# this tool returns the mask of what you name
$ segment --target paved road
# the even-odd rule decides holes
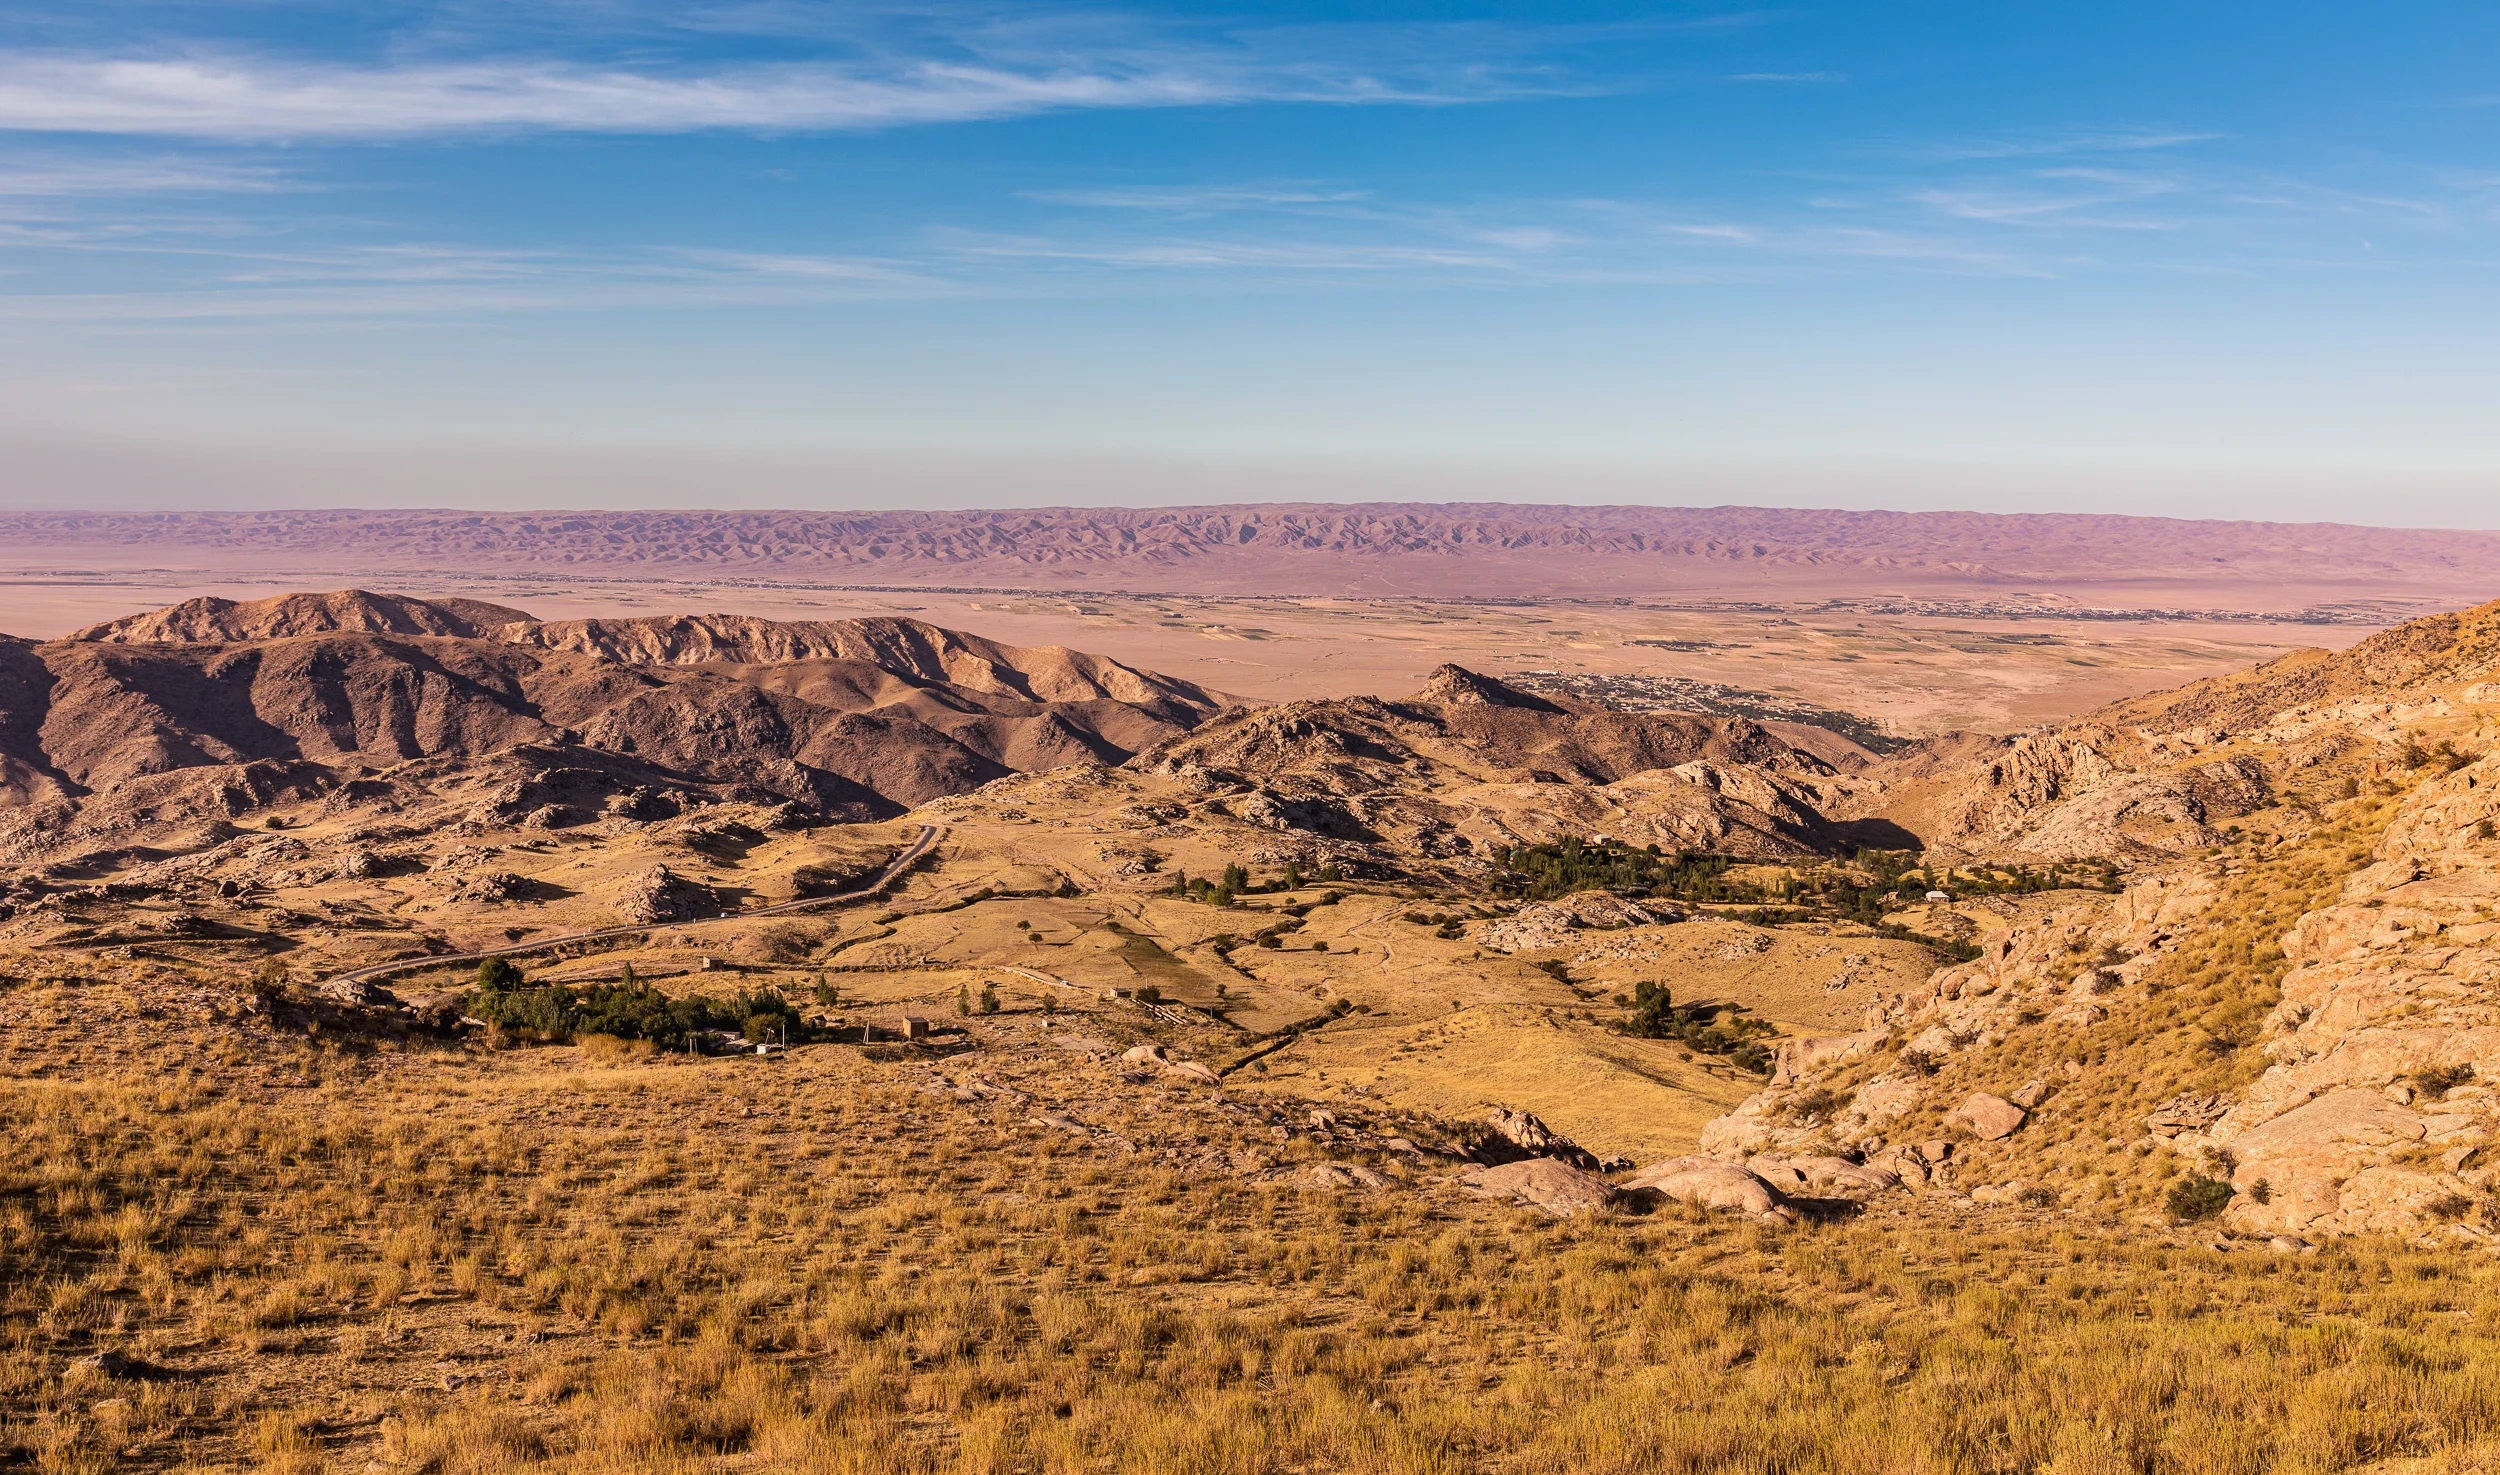
[[[941,825],[923,825],[920,836],[870,883],[850,890],[680,923],[657,923],[623,926],[539,939],[472,953],[432,955],[401,959],[337,975],[330,984],[360,984],[397,974],[546,950],[568,944],[622,938],[672,926],[752,920],[858,900],[878,892],[933,849],[944,833]]]

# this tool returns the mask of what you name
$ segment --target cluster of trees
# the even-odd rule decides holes
[[[1289,861],[1282,876],[1272,882],[1255,883],[1245,867],[1237,864],[1227,865],[1219,878],[1212,881],[1204,877],[1192,877],[1184,870],[1176,869],[1169,889],[1173,895],[1220,907],[1230,907],[1238,896],[1298,890],[1312,881],[1335,882],[1344,880],[1342,869],[1334,864],[1322,866],[1306,877],[1298,861]]]
[[[1726,873],[1738,863],[1732,859],[1683,849],[1668,857],[1656,844],[1640,849],[1612,841],[1589,841],[1573,835],[1554,844],[1514,847],[1501,855],[1502,863],[1516,875],[1502,890],[1511,895],[1539,901],[1591,889],[1644,890],[1654,896],[1699,901],[1746,902],[1763,900],[1759,887],[1728,880]]]
[[[1836,917],[1872,926],[1900,903],[1941,888],[1959,895],[2018,894],[2061,889],[2120,890],[2120,875],[2114,863],[2099,859],[2034,867],[2016,864],[1965,870],[1927,867],[1918,852],[1863,848],[1846,853],[1839,863],[1789,871],[1767,885],[1730,876],[1739,860],[1690,850],[1666,854],[1655,844],[1639,849],[1616,842],[1567,837],[1554,844],[1510,848],[1499,857],[1514,875],[1504,889],[1507,894],[1539,901],[1590,889],[1645,891],[1649,896],[1693,902],[1803,909],[1825,920]]]
[[[1171,889],[1174,895],[1220,907],[1232,906],[1236,897],[1253,890],[1248,871],[1237,863],[1225,867],[1220,880],[1210,881],[1204,877],[1191,878],[1185,870],[1175,870]]]
[[[1745,1017],[1730,1007],[1711,1005],[1676,1005],[1666,985],[1645,981],[1636,984],[1634,994],[1614,996],[1616,1005],[1629,1011],[1627,1017],[1613,1024],[1617,1032],[1643,1038],[1675,1040],[1698,1052],[1724,1058],[1742,1069],[1764,1075],[1773,1067],[1770,1053],[1763,1042],[1778,1033],[1770,1023]]]
[[[805,1025],[795,1006],[775,990],[744,991],[724,1001],[697,994],[675,998],[635,979],[629,964],[619,982],[575,989],[565,985],[534,985],[508,960],[497,958],[481,963],[475,988],[462,1005],[467,1015],[551,1042],[596,1035],[650,1041],[664,1049],[683,1049],[698,1035],[738,1031],[751,1040],[796,1041],[805,1037]]]

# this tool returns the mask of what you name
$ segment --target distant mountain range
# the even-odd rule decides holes
[[[429,574],[557,574],[570,579],[691,577],[856,585],[1259,594],[1778,599],[1895,597],[1988,601],[2040,595],[2092,606],[2291,611],[2350,602],[2401,612],[2475,602],[2500,582],[2500,532],[2070,515],[1860,512],[1798,509],[1462,504],[1261,504],[1158,509],[1056,508],[919,512],[695,511],[490,513],[426,509],[154,513],[0,512],[0,541],[26,570],[165,568],[424,580]]]

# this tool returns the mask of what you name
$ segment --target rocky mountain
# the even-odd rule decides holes
[[[1228,712],[1131,760],[1130,767],[1224,794],[1228,814],[1259,827],[1376,845],[1385,852],[1374,860],[1479,858],[1507,846],[1603,832],[1632,842],[1762,857],[1815,854],[1843,844],[1843,831],[1820,812],[1855,785],[1819,758],[1747,719],[1623,712],[1567,698],[1540,697],[1455,666],[1443,666],[1410,697],[1302,701]]]
[[[2498,1240],[2500,1233],[2500,720],[2500,603],[2397,628],[2339,656],[2304,654],[2103,713],[2077,732],[2159,764],[2170,780],[2232,764],[2254,783],[2209,851],[2141,871],[2121,896],[2063,903],[2029,918],[1974,962],[1941,969],[1920,988],[1878,1001],[1857,1034],[1786,1042],[1772,1085],[1706,1131],[1703,1146],[1726,1161],[1846,1159],[1905,1183],[1969,1196],[2220,1221],[2293,1247],[2325,1235],[2368,1231]],[[2144,778],[2085,774],[2084,796]],[[1984,770],[2009,784],[2017,771],[2009,745]],[[2070,752],[2061,782],[2085,771]]]
[[[788,800],[833,819],[876,818],[1025,769],[1118,762],[1206,719],[1223,701],[1198,687],[1072,651],[1014,648],[901,619],[780,626],[725,617],[542,624],[516,609],[345,592],[238,603],[204,600],[103,625],[61,641],[0,644],[0,792],[10,800],[0,844],[20,856],[131,842],[171,829],[220,824],[244,812],[309,800],[409,804],[464,766],[501,754],[503,766],[569,773],[570,798],[537,806],[581,817],[677,789],[708,787]]]
[[[71,634],[68,640],[124,643],[225,643],[344,632],[476,638],[532,617],[518,610],[460,597],[424,601],[349,589],[331,593],[295,593],[243,603],[209,596],[103,623]]]

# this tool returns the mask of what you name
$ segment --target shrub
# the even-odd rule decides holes
[[[2421,1093],[2435,1098],[2472,1080],[2475,1074],[2471,1063],[2451,1063],[2424,1068],[2411,1074],[2410,1081]]]
[[[979,997],[980,1012],[985,1015],[993,1015],[1000,1012],[1001,1004],[1000,998],[994,984],[986,984]]]
[[[1899,1057],[1900,1065],[1921,1076],[1931,1077],[1939,1073],[1944,1063],[1942,1059],[1930,1052],[1912,1048],[1903,1050]]]
[[[480,962],[476,977],[476,988],[489,991],[503,991],[521,988],[526,980],[523,972],[507,958],[494,957]]]
[[[1144,1004],[1155,1005],[1162,1003],[1162,994],[1158,985],[1145,985],[1134,990],[1134,998]]]
[[[264,1000],[275,1000],[284,997],[290,982],[290,970],[282,959],[273,957],[264,960],[252,973],[249,985],[251,993]]]
[[[2182,1222],[2196,1222],[2210,1219],[2221,1213],[2235,1194],[2229,1182],[2196,1175],[2185,1175],[2172,1184],[2165,1197],[2165,1208],[2173,1219]]]

